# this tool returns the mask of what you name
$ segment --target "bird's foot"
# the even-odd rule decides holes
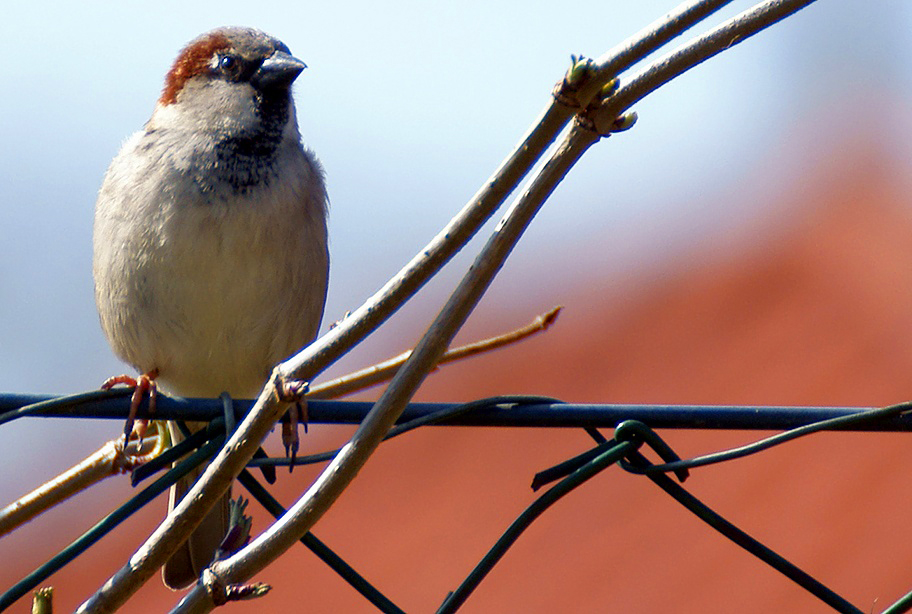
[[[124,427],[124,446],[128,441],[131,433],[135,432],[141,444],[144,435],[148,428],[149,423],[147,419],[136,420],[136,414],[144,396],[147,392],[149,397],[148,411],[150,415],[154,414],[157,395],[157,387],[154,379],[158,376],[158,370],[154,369],[135,378],[124,374],[108,378],[101,386],[102,390],[107,390],[119,384],[134,388],[127,420]]]
[[[309,383],[301,380],[282,380],[278,395],[282,401],[291,403],[288,413],[288,420],[282,422],[282,439],[286,452],[286,457],[290,458],[289,472],[293,470],[300,439],[298,432],[298,424],[303,423],[306,435],[308,423],[307,400],[303,397],[309,390]]]

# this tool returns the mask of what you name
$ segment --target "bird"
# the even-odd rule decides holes
[[[302,144],[291,87],[306,66],[280,40],[255,28],[222,26],[190,41],[179,53],[165,77],[163,90],[146,125],[126,140],[108,168],[97,196],[93,230],[93,272],[96,303],[103,331],[115,355],[141,373],[138,389],[151,383],[164,393],[182,397],[214,397],[226,392],[236,398],[254,398],[265,383],[273,366],[314,340],[323,317],[329,273],[327,234],[328,199],[323,168],[313,152]],[[164,584],[176,590],[194,583],[210,562],[227,530],[229,492],[163,567]],[[202,468],[173,486],[169,505],[173,507],[201,473]]]

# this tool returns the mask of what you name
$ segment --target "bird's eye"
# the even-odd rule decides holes
[[[219,58],[218,66],[222,70],[228,72],[233,72],[237,65],[237,60],[232,56],[228,55],[224,55]]]

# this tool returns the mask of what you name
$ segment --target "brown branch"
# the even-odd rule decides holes
[[[392,358],[363,369],[312,387],[307,397],[313,399],[326,399],[337,398],[357,392],[391,379],[412,354],[411,349]],[[538,316],[529,324],[509,332],[448,350],[438,362],[437,367],[452,362],[497,349],[523,340],[531,336],[546,330],[555,322],[562,308],[558,306],[545,313]]]

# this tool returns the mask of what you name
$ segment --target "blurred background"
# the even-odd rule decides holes
[[[594,146],[557,189],[459,338],[467,340],[513,328],[559,303],[566,309],[547,335],[468,364],[445,368],[422,390],[421,399],[464,400],[500,393],[548,394],[574,401],[616,402],[880,405],[908,399],[912,362],[912,112],[912,4],[831,0],[810,7],[687,73],[634,107],[641,119],[634,129]],[[0,43],[2,81],[0,251],[0,392],[71,393],[91,389],[125,368],[113,357],[99,329],[92,293],[91,232],[94,199],[105,169],[125,138],[148,119],[171,61],[187,40],[218,25],[251,25],[279,36],[309,67],[294,86],[301,132],[325,165],[331,201],[331,281],[324,327],[360,304],[417,252],[475,192],[537,116],[574,53],[596,57],[674,7],[674,1],[610,2],[560,7],[543,2],[246,3],[226,0],[216,3],[17,3],[6,7]],[[648,483],[612,469],[541,517],[467,603],[466,612],[826,611],[824,606],[690,517]],[[314,531],[407,611],[433,611],[533,496],[527,487],[533,473],[586,448],[585,433],[426,429],[386,445]],[[829,434],[728,465],[698,471],[687,484],[729,518],[842,593],[862,609],[878,611],[912,587],[904,570],[912,563],[905,478],[912,469],[908,436]],[[121,424],[35,419],[0,428],[0,502],[12,500],[117,436]],[[10,586],[132,493],[125,478],[109,480],[0,541],[0,587]],[[257,578],[277,587],[265,602],[233,606],[238,611],[370,611],[369,605],[301,548]],[[480,245],[477,240],[383,329],[329,372],[334,375],[408,348],[421,335]],[[125,561],[164,513],[164,498],[52,579],[61,611],[74,608]],[[750,441],[757,433],[667,433],[682,457]],[[177,601],[155,578],[124,611],[162,611]],[[342,440],[348,429],[314,428],[303,445],[308,452]],[[285,503],[307,487],[316,473],[302,469],[280,482]],[[712,25],[752,4],[738,1],[707,23]]]

